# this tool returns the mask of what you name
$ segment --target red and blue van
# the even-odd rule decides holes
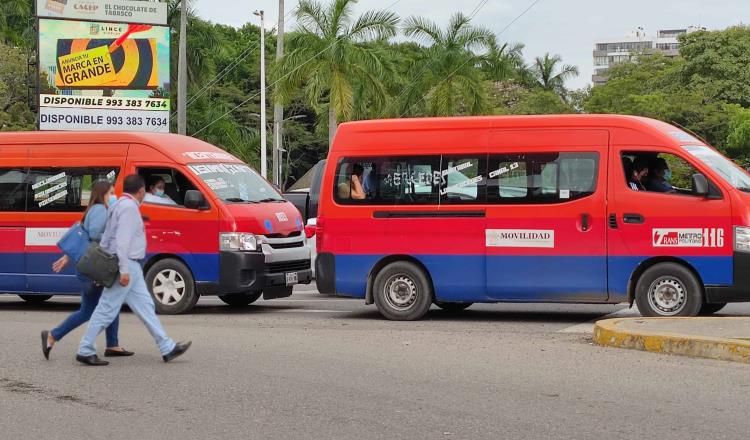
[[[416,119],[367,121],[342,124],[332,145],[322,183],[317,229],[316,281],[319,291],[363,299],[392,320],[420,319],[433,303],[444,309],[459,310],[478,302],[635,303],[645,316],[691,316],[716,312],[728,302],[750,301],[750,175],[711,147],[677,127],[651,119],[616,115],[555,115]]]
[[[109,178],[120,195],[124,176],[135,173],[142,175],[147,181],[163,179],[170,204],[143,203],[141,211],[145,221],[148,243],[145,276],[159,313],[183,313],[191,309],[201,295],[217,295],[229,305],[246,305],[260,298],[277,298],[291,295],[293,284],[311,282],[310,254],[305,244],[301,215],[292,204],[284,200],[279,192],[247,165],[227,152],[197,139],[170,134],[114,132],[29,132],[25,133],[0,133],[0,292],[18,294],[29,302],[42,302],[53,295],[79,293],[80,287],[71,267],[61,274],[53,274],[50,264],[61,255],[56,243],[69,226],[80,219],[87,205],[92,182]]]

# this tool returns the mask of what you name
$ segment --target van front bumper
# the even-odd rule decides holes
[[[309,259],[266,263],[265,254],[258,252],[222,251],[220,255],[219,283],[198,283],[200,295],[215,295],[222,294],[243,293],[263,290],[265,299],[282,297],[291,295],[292,285],[287,285],[286,277],[288,273],[296,272],[298,284],[309,284],[312,280],[312,272]]]
[[[717,286],[707,285],[705,289],[706,299],[708,303],[750,302],[750,254],[742,252],[734,252],[733,257],[733,285],[729,286]]]

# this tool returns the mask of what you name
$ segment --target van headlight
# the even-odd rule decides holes
[[[750,227],[736,226],[734,228],[734,250],[740,252],[746,252],[750,253]]]
[[[220,250],[225,251],[255,251],[259,249],[260,245],[260,240],[256,235],[249,233],[220,233]]]

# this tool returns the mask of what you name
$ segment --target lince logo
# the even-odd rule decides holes
[[[673,229],[663,228],[654,228],[652,231],[652,243],[653,247],[698,247],[719,248],[724,246],[724,228],[677,228]]]

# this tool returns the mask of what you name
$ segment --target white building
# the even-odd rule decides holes
[[[678,36],[706,29],[691,26],[683,29],[676,29],[658,30],[656,36],[650,35],[640,26],[627,37],[600,41],[595,43],[593,54],[594,64],[594,72],[592,76],[594,86],[605,84],[607,80],[606,73],[609,67],[619,62],[630,61],[639,55],[660,52],[667,56],[674,57],[679,54],[679,45]]]

